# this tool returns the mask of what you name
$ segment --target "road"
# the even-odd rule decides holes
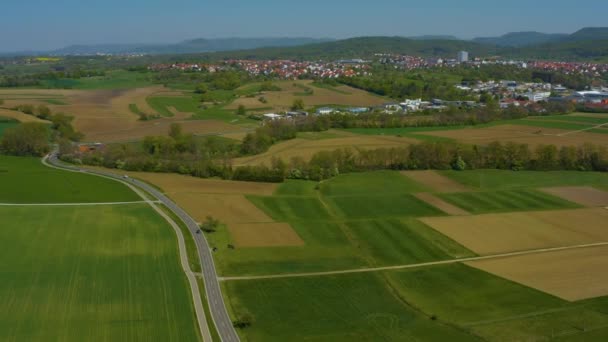
[[[124,176],[110,172],[86,169],[69,166],[62,163],[58,160],[56,152],[52,152],[46,159],[53,166],[72,171],[80,171],[95,175],[114,179],[134,186],[146,192],[161,202],[179,218],[188,228],[196,244],[200,260],[205,288],[210,311],[218,333],[223,342],[238,342],[239,338],[226,309],[213,259],[212,252],[206,239],[202,233],[198,234],[199,227],[195,220],[191,217],[182,209],[162,193],[148,184],[132,178],[125,178]]]

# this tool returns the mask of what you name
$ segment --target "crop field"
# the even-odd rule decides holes
[[[526,126],[527,122],[511,121],[511,124],[502,124],[477,128],[471,128],[447,130],[436,130],[419,133],[425,135],[451,139],[468,144],[486,144],[494,141],[524,143],[533,147],[542,144],[546,145],[551,144],[558,146],[572,146],[581,145],[587,142],[593,142],[594,144],[608,147],[608,135],[590,131],[576,132],[572,132],[582,128],[577,127],[548,127],[547,123],[542,122],[538,122],[538,126]]]
[[[553,295],[569,301],[574,301],[608,295],[608,273],[604,271],[608,268],[608,246],[600,246],[581,249],[576,249],[539,254],[534,254],[501,259],[469,262],[469,265]]]
[[[254,324],[242,332],[248,340],[257,341],[313,340],[349,341],[356,340],[373,341],[377,340],[398,341],[422,340],[427,341],[476,341],[475,337],[455,328],[433,322],[427,317],[417,312],[404,303],[388,289],[382,277],[374,274],[355,274],[349,275],[287,279],[237,281],[224,283],[224,290],[234,317],[250,317]]]
[[[47,123],[47,121],[42,120],[35,117],[35,116],[24,114],[20,112],[2,108],[0,108],[0,118],[7,118],[16,120],[23,123],[28,122],[42,122]]]
[[[402,172],[390,171],[346,174],[321,182],[291,180],[278,185],[210,180],[174,175],[126,173],[157,185],[200,221],[210,214],[223,222],[216,232],[205,234],[211,245],[231,318],[250,320],[251,326],[238,330],[242,340],[343,340],[355,338],[373,340],[487,340],[491,341],[540,340],[558,338],[599,339],[608,336],[608,304],[604,272],[596,271],[606,267],[605,247],[583,247],[608,241],[607,229],[608,211],[565,196],[574,194],[588,200],[608,185],[606,174],[581,172],[520,172],[477,170],[473,171]],[[457,260],[497,254],[558,247],[564,250],[461,263]],[[264,276],[366,269],[393,266],[408,267],[400,270],[380,270],[361,273],[309,275],[299,277],[269,278]],[[567,194],[548,194],[547,188],[567,189]],[[443,205],[449,205],[463,212],[448,211]],[[435,261],[452,263],[432,266]],[[309,140],[330,142],[330,138]],[[231,277],[254,277],[238,280]]]
[[[5,130],[8,128],[10,128],[15,126],[19,123],[13,122],[4,122],[0,121],[0,138],[3,134],[4,130]]]
[[[546,171],[542,172],[534,171],[521,171],[515,172],[503,170],[471,170],[466,172],[448,171],[441,171],[440,173],[445,176],[472,189],[485,190],[505,190],[556,187],[569,186],[590,186],[601,189],[608,189],[608,174],[599,172]]]
[[[143,88],[112,90],[101,89],[95,90],[23,89],[18,90],[10,89],[0,89],[0,98],[12,98],[5,101],[5,107],[9,108],[22,104],[30,104],[34,105],[45,104],[55,112],[62,112],[74,117],[74,125],[76,129],[84,133],[86,141],[99,142],[133,141],[149,135],[166,135],[171,123],[182,123],[184,132],[188,133],[203,134],[241,131],[243,127],[220,120],[190,120],[193,114],[183,109],[179,104],[171,103],[171,107],[179,109],[172,112],[172,108],[164,108],[159,114],[157,106],[151,106],[148,102],[148,98],[179,99],[182,94],[161,86],[148,86]],[[0,115],[14,118],[21,121],[26,120],[38,120],[31,116],[2,109]],[[133,112],[134,107],[140,112],[152,115],[156,114],[167,115],[163,118],[147,121],[139,121],[139,115]],[[61,105],[48,103],[48,99],[61,99]]]
[[[599,190],[591,187],[556,187],[552,188],[545,188],[541,190],[550,194],[584,206],[593,207],[608,207],[608,192]]]
[[[175,234],[166,223],[146,205],[136,204],[127,206],[63,207],[0,207],[1,218],[0,239],[3,243],[0,255],[0,273],[2,277],[0,284],[0,341],[46,341],[53,340],[72,341],[95,340],[133,341],[157,339],[165,341],[200,341],[188,284],[179,263]]]
[[[437,195],[442,199],[471,213],[478,214],[483,213],[525,211],[538,210],[561,209],[578,207],[578,205],[560,198],[532,189],[528,190],[520,189],[515,190],[501,190],[486,192],[472,192],[441,194]]]
[[[0,191],[0,202],[5,203],[67,203],[112,202],[137,201],[141,200],[138,196],[125,186],[119,183],[106,180],[102,178],[81,173],[71,173],[45,167],[38,158],[29,158],[0,156],[0,182],[2,191]]]
[[[299,81],[285,81],[277,82],[273,83],[282,90],[264,92],[258,96],[248,97],[242,97],[235,100],[225,108],[235,110],[241,105],[250,110],[269,109],[275,111],[289,111],[295,99],[302,99],[307,108],[327,105],[350,106],[368,106],[380,105],[388,101],[386,99],[365,91],[346,86],[339,86],[331,89],[326,87],[316,87],[312,85],[312,81]],[[266,104],[258,100],[260,96],[266,98]]]
[[[422,218],[423,222],[477,253],[483,255],[496,254],[527,250],[585,244],[608,241],[608,230],[604,228],[608,218],[608,210],[592,208],[586,209],[514,213],[476,215],[474,216]]]

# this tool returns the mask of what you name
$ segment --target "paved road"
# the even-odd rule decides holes
[[[158,190],[148,184],[132,178],[124,178],[124,176],[110,172],[78,168],[66,165],[60,162],[55,151],[48,156],[47,161],[57,167],[75,171],[81,170],[84,172],[127,182],[143,190],[160,201],[178,217],[185,223],[192,235],[196,244],[201,264],[204,283],[208,302],[212,317],[220,337],[223,342],[238,342],[239,338],[228,314],[223,299],[214,263],[211,249],[203,234],[197,234],[199,227],[195,220],[192,218],[182,209]]]
[[[533,254],[547,253],[567,250],[588,248],[595,247],[608,246],[608,242],[601,242],[597,243],[585,244],[569,246],[538,249],[482,256],[454,259],[413,264],[390,266],[370,268],[364,268],[344,270],[319,272],[299,273],[292,273],[273,275],[249,276],[240,276],[219,278],[220,281],[255,280],[262,279],[271,279],[290,278],[333,275],[357,273],[375,272],[416,268],[440,265],[469,262],[488,260],[528,255]]]

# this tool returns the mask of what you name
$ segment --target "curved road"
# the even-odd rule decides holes
[[[181,219],[188,228],[196,244],[200,260],[207,298],[211,314],[219,335],[223,342],[238,342],[239,338],[226,309],[223,299],[215,267],[211,250],[207,241],[202,233],[197,234],[199,227],[195,220],[191,217],[182,209],[162,193],[153,187],[145,183],[132,178],[125,178],[120,175],[108,172],[74,167],[63,164],[58,160],[56,151],[48,155],[47,161],[54,166],[73,171],[86,171],[87,173],[115,179],[135,186],[143,190],[161,202],[179,218]]]

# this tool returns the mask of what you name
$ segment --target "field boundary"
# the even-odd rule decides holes
[[[506,258],[526,255],[547,253],[568,250],[589,248],[593,247],[608,246],[608,242],[597,242],[599,243],[586,244],[560,247],[546,248],[522,251],[491,255],[465,258],[454,259],[430,262],[413,264],[390,266],[371,268],[364,268],[345,270],[322,272],[294,273],[288,274],[250,276],[218,277],[219,281],[257,280],[262,279],[273,279],[290,278],[320,276],[327,276],[344,274],[376,272],[417,268],[467,262]]]

